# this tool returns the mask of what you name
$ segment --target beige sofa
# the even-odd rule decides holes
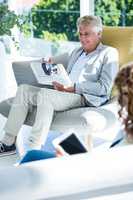
[[[102,106],[98,108],[90,108],[90,107],[74,109],[68,111],[62,112],[58,112],[55,116],[52,124],[51,129],[52,130],[63,132],[73,131],[82,136],[85,135],[95,134],[98,137],[102,137],[103,140],[107,141],[111,141],[115,136],[117,124],[117,102],[111,99],[107,104]],[[132,45],[133,41],[130,39],[133,33],[133,29],[131,28],[106,27],[105,26],[103,34],[103,43],[107,44],[111,44],[113,46],[118,48],[120,55],[120,65],[128,61],[131,61],[132,57]],[[16,79],[18,85],[23,84],[29,84],[34,85],[40,87],[35,78],[30,67],[30,62],[13,62],[13,68]],[[11,101],[7,100],[0,104],[0,113],[7,117],[10,109]],[[34,108],[34,113],[29,113],[25,122],[26,124],[31,125],[33,124],[36,111],[36,108]],[[58,59],[60,58],[55,58]]]
[[[89,153],[67,157],[44,160],[32,163],[28,163],[19,167],[1,167],[0,172],[1,181],[0,184],[0,195],[3,200],[11,199],[15,200],[20,199],[28,199],[33,200],[37,199],[62,200],[77,200],[81,199],[100,200],[106,199],[107,200],[126,200],[124,199],[133,200],[133,175],[132,171],[133,167],[133,163],[131,157],[133,150],[132,145],[123,147],[113,148],[103,152],[97,151],[94,150],[91,154]],[[101,130],[106,130],[98,133],[102,135],[104,133],[104,138],[108,137],[114,133],[113,125],[116,120],[114,116],[114,107],[118,108],[115,101],[95,110],[91,108],[79,109],[80,110],[75,109],[67,112],[59,113],[55,118],[51,127],[57,128],[61,126],[66,130],[70,126],[75,126],[77,129],[84,128],[85,132],[89,131],[89,125],[87,130],[86,124],[92,124],[97,129],[98,125]],[[30,72],[28,67],[29,63],[15,63],[13,67],[19,85],[23,81],[33,85],[36,83],[33,76],[31,80],[27,77],[23,76],[23,72]],[[4,109],[9,109],[9,106],[1,106],[5,103],[1,103],[0,110],[4,113]],[[33,122],[32,119],[34,115],[30,115],[31,119],[28,124]],[[71,119],[75,120],[75,124],[72,124]],[[111,129],[110,134],[108,134],[109,126]],[[103,122],[103,127],[100,121],[100,117]],[[111,118],[112,122],[109,122]],[[66,122],[66,125],[62,124]],[[106,115],[108,112],[109,116]]]

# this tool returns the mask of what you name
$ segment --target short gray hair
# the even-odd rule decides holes
[[[79,29],[79,26],[82,25],[89,26],[87,25],[92,25],[94,27],[94,31],[97,32],[102,32],[103,29],[102,22],[101,18],[98,16],[87,15],[79,18],[78,17],[77,24],[77,29]]]

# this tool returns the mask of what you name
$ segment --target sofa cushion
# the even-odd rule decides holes
[[[120,61],[120,65],[124,64],[125,63],[133,60],[133,27],[106,27],[105,25],[103,32],[103,36],[102,40],[104,44],[110,45],[118,49],[119,53]]]
[[[89,107],[72,109],[67,111],[61,112],[55,112],[55,114],[51,128],[51,130],[58,131],[63,133],[73,131],[78,134],[78,135],[83,136],[90,133],[91,132],[97,136],[108,140],[112,140],[114,138],[117,131],[113,130],[113,127],[115,127],[117,122],[116,117],[113,110],[112,109],[108,109],[110,105],[110,104],[97,108],[91,107]],[[13,99],[8,99],[10,100],[5,101],[0,104],[0,113],[6,117],[8,117],[8,116],[12,102]],[[25,124],[28,125],[32,126],[34,124],[36,113],[36,106],[32,106],[29,110],[30,110],[25,121]],[[111,101],[111,105],[113,105],[112,103]]]

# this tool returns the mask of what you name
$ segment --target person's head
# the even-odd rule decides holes
[[[133,63],[131,63],[122,68],[119,72],[115,80],[115,84],[118,90],[118,99],[120,106],[121,107],[119,111],[119,115],[125,125],[125,129],[129,139],[133,142]]]
[[[79,36],[79,39],[84,50],[89,53],[90,52],[94,50],[95,50],[95,49],[99,43],[101,39],[103,27],[102,26],[102,21],[100,17],[94,16],[89,15],[88,17],[87,15],[79,18],[78,17],[77,24],[77,28]]]

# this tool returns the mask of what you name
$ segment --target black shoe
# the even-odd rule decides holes
[[[9,146],[1,142],[0,143],[0,157],[3,156],[12,155],[10,154],[15,154],[16,152],[16,148],[15,144],[13,144]]]

